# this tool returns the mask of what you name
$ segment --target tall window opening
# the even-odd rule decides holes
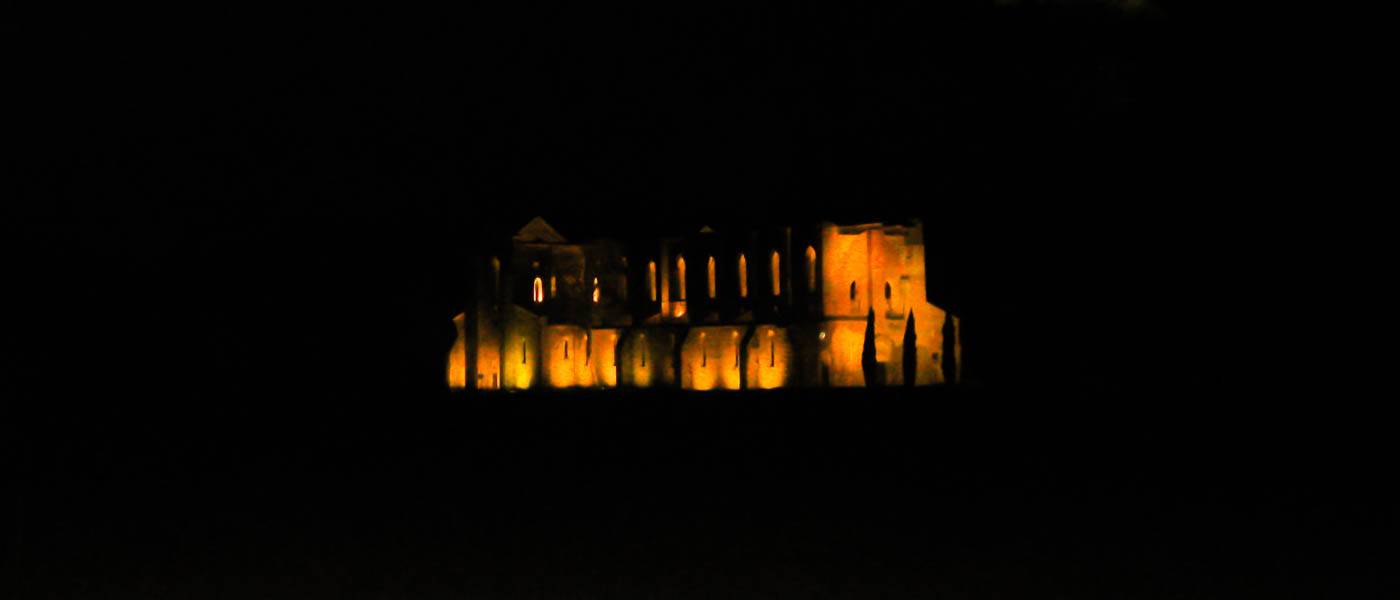
[[[551,275],[549,282],[549,295],[553,297],[557,296],[557,278],[555,275]]]
[[[770,268],[772,295],[776,297],[781,295],[780,274],[780,255],[775,249],[770,256]]]
[[[567,359],[569,358],[569,345],[568,340],[564,340],[563,345],[563,350],[564,358]]]
[[[887,301],[887,305],[888,309],[892,311],[894,308],[892,301],[892,289],[891,284],[887,281],[884,286],[884,296]]]
[[[655,261],[649,261],[648,265],[647,280],[647,284],[650,294],[650,301],[655,302],[658,300],[657,280],[657,271]]]
[[[745,255],[741,253],[738,258],[738,268],[739,294],[741,298],[746,298],[748,294],[747,281],[747,265]]]
[[[814,248],[809,245],[805,250],[806,258],[807,292],[814,292],[816,289],[817,278],[816,261],[816,254]]]
[[[716,266],[714,256],[709,256],[707,263],[707,291],[709,299],[714,299],[716,296]]]
[[[851,281],[849,288],[849,296],[851,301],[854,302],[856,301],[857,293],[857,281]]]
[[[543,283],[541,278],[535,277],[533,281],[532,292],[532,300],[536,303],[540,303],[544,301]]]
[[[596,304],[600,302],[600,288],[599,279],[596,277],[593,278],[592,302]]]

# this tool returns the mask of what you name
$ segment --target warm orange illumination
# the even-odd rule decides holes
[[[740,348],[738,344],[743,326],[694,327],[688,334],[681,350],[681,388],[695,390],[727,389],[736,390],[741,388]]]
[[[530,362],[529,358],[532,353],[527,340],[521,339],[506,345],[507,349],[504,362],[502,366],[505,386],[514,389],[530,389],[534,379],[534,366]]]
[[[677,258],[678,295],[676,299],[680,301],[686,300],[686,264],[683,255]]]
[[[544,331],[543,349],[545,353],[542,357],[546,384],[551,388],[590,387],[595,384],[595,371],[592,365],[593,341],[587,330],[575,325],[560,324],[547,326]]]
[[[646,388],[656,385],[671,385],[675,384],[674,373],[674,366],[671,361],[676,343],[674,336],[667,332],[661,331],[651,334],[644,331],[628,337],[618,358],[622,377],[621,385]]]
[[[780,277],[780,258],[779,254],[776,250],[771,252],[770,261],[772,296],[780,296],[781,292]]]
[[[792,355],[792,350],[786,331],[773,325],[760,325],[756,327],[748,348],[746,361],[747,369],[745,387],[753,389],[772,389],[786,386],[794,383],[790,380]]]
[[[896,300],[892,302],[891,311],[900,314],[904,314],[904,303],[909,296],[910,279],[908,275],[901,277],[898,296]]]
[[[882,383],[893,386],[902,383],[906,376],[903,365],[905,330],[909,314],[913,312],[917,347],[914,351],[916,372],[909,374],[919,386],[941,382],[940,364],[934,356],[942,347],[943,310],[926,301],[924,258],[921,234],[874,225],[844,226],[826,225],[822,231],[821,277],[823,281],[841,283],[823,286],[822,311],[828,320],[823,325],[829,336],[821,350],[820,361],[832,386],[859,386],[865,383],[860,364],[866,314],[871,308],[877,309],[874,332],[876,359],[881,365]],[[882,292],[886,300],[878,307],[875,301]]]
[[[462,389],[466,387],[467,377],[466,324],[466,316],[464,312],[455,316],[453,320],[457,330],[457,336],[449,352],[448,359],[448,385],[450,389]]]
[[[620,329],[593,329],[586,337],[587,344],[585,366],[590,371],[594,385],[604,387],[616,387],[618,383],[618,374],[619,354],[618,342],[620,335]]]
[[[650,293],[650,301],[655,302],[658,300],[656,261],[649,261],[648,266],[647,283]]]
[[[826,381],[822,384],[837,387],[858,387],[864,385],[864,378],[861,366],[861,359],[864,342],[865,321],[861,320],[843,320],[831,322],[828,326],[831,330],[827,343],[821,348],[821,362],[825,370]]]
[[[745,255],[741,253],[738,258],[738,272],[739,292],[740,298],[746,298],[748,294],[747,278],[747,265]]]
[[[511,389],[628,386],[635,387],[674,386],[692,390],[766,388],[805,385],[842,387],[909,382],[921,385],[957,381],[962,351],[958,319],[927,301],[922,226],[868,224],[845,226],[823,223],[820,240],[798,247],[794,274],[782,273],[781,241],[770,247],[768,281],[775,301],[784,291],[812,295],[813,308],[776,316],[793,323],[795,334],[772,323],[769,311],[705,311],[693,320],[686,313],[687,264],[671,241],[662,240],[658,255],[646,264],[646,294],[660,305],[642,313],[625,307],[627,279],[621,245],[570,244],[539,226],[524,242],[549,245],[550,267],[540,268],[545,259],[510,261],[504,274],[498,257],[490,256],[478,263],[474,308],[454,317],[457,335],[446,357],[446,382],[451,389]],[[733,255],[705,255],[703,286],[707,298],[718,298],[717,256],[734,256],[740,299],[749,296],[747,255],[738,251]],[[872,343],[877,380],[867,381],[861,359]],[[509,291],[510,281],[530,280],[529,302]],[[620,301],[601,304],[603,277]],[[559,309],[546,316],[535,307],[548,300]],[[565,274],[563,297],[551,267]],[[792,230],[784,230],[783,239],[792,240]]]
[[[709,256],[707,264],[707,287],[708,297],[712,299],[716,297],[716,271],[715,260],[713,256]]]
[[[817,256],[814,248],[809,245],[806,250],[807,286],[807,292],[813,292],[816,290],[817,280],[817,273],[816,266]]]

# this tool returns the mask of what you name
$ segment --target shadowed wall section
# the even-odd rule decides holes
[[[607,329],[599,328],[590,331],[585,352],[589,353],[586,357],[586,366],[591,370],[594,385],[601,387],[616,387],[618,383],[618,347],[621,331],[617,329]]]
[[[642,388],[675,385],[674,354],[676,349],[677,337],[676,332],[668,328],[649,328],[631,332],[622,342],[621,371],[621,385]]]

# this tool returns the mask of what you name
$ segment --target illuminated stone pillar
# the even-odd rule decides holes
[[[464,312],[452,318],[456,327],[457,336],[449,351],[447,359],[447,381],[449,389],[465,389],[467,381],[467,346],[466,316]]]

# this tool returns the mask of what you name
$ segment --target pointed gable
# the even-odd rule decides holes
[[[711,233],[715,233],[715,231],[707,225],[704,225],[699,231],[699,233],[704,234]]]
[[[513,239],[520,242],[566,243],[566,239],[538,215],[530,221],[516,233]]]

